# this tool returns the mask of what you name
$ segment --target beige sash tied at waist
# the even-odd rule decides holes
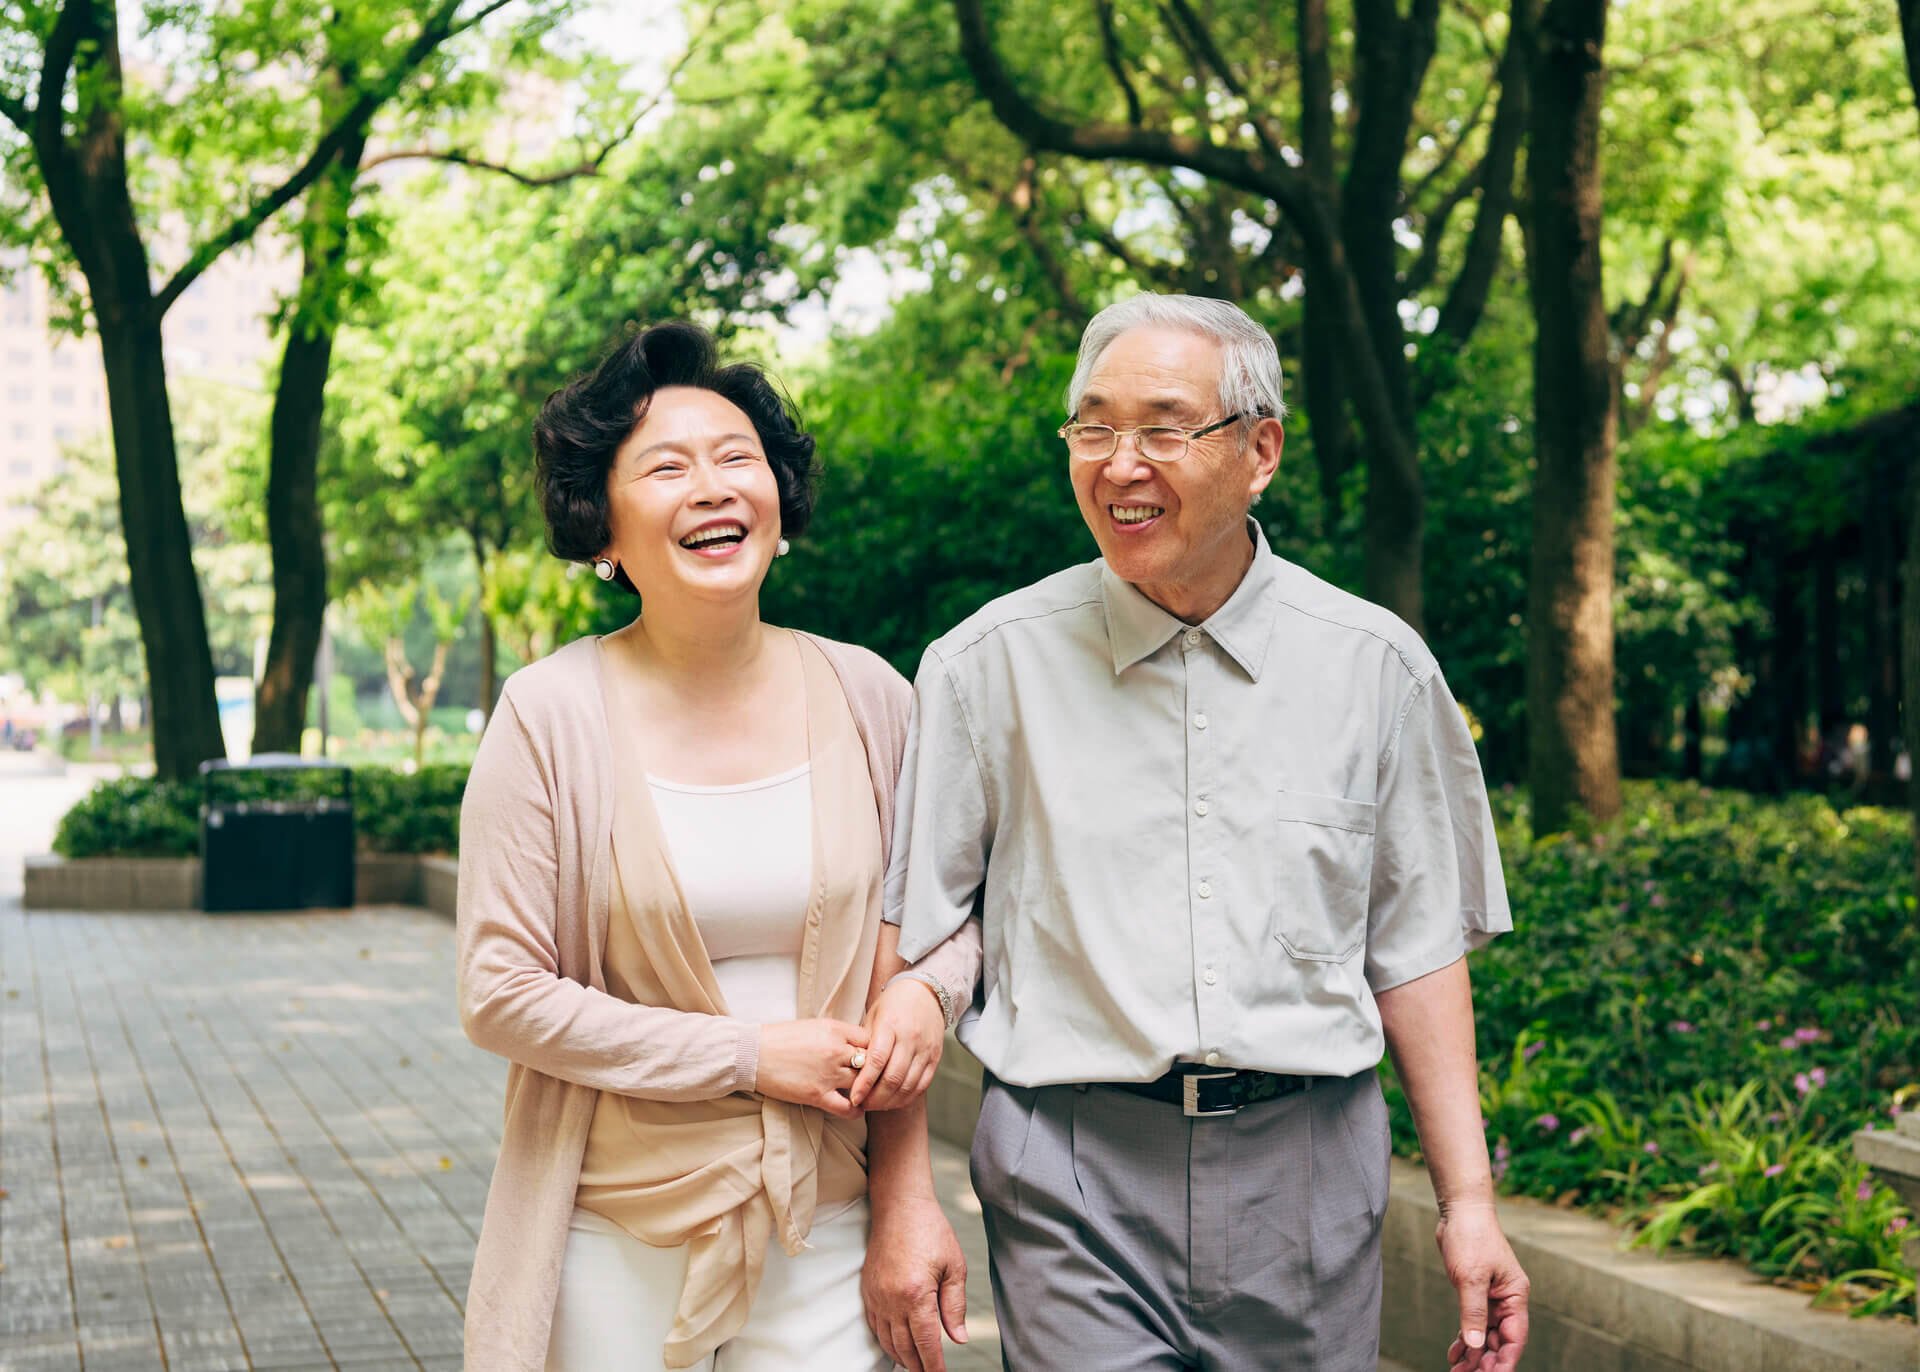
[[[688,1270],[663,1355],[668,1367],[690,1367],[741,1329],[763,1273],[768,1241],[775,1236],[789,1255],[803,1251],[817,1205],[853,1200],[866,1192],[864,1123],[748,1093],[697,1101],[654,1100],[600,1093],[581,1170],[577,1202],[654,1247],[688,1246]],[[861,1020],[880,922],[882,840],[864,748],[833,667],[811,642],[793,637],[803,662],[812,806],[812,877],[798,969],[798,1015]],[[613,867],[604,973],[607,992],[633,1002],[714,1015],[729,1014],[672,862],[646,780],[645,716],[623,700],[616,670],[606,671],[617,783],[612,840]],[[755,835],[740,834],[740,860],[752,861]]]

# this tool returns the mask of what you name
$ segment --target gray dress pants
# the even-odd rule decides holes
[[[970,1159],[973,1183],[984,1210],[1004,1365],[1011,1372],[1259,1372],[1376,1372],[1381,1282],[1380,1235],[1388,1194],[1389,1124],[1377,1077],[1369,1071],[1350,1078],[1320,1078],[1310,1090],[1248,1106],[1232,1116],[1190,1119],[1177,1106],[1102,1086],[1015,1087],[989,1076]]]

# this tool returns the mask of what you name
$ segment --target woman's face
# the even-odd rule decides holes
[[[620,447],[607,477],[612,542],[605,554],[623,568],[644,599],[679,597],[723,601],[757,593],[780,539],[780,500],[776,478],[752,422],[742,410],[712,391],[689,387],[666,387],[656,392],[644,420]]]

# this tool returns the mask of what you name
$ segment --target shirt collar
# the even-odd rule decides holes
[[[1253,560],[1230,598],[1200,626],[1253,680],[1258,681],[1270,644],[1275,619],[1274,590],[1281,561],[1272,553],[1260,525],[1250,517],[1246,523],[1254,546]],[[1150,656],[1188,626],[1113,573],[1103,560],[1101,582],[1115,675]]]

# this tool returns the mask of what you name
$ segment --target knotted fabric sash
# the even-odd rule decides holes
[[[816,1110],[745,1093],[698,1101],[652,1100],[601,1092],[589,1136],[576,1201],[651,1246],[688,1248],[688,1270],[662,1357],[669,1368],[695,1365],[742,1328],[761,1280],[769,1240],[776,1237],[789,1255],[803,1251],[817,1205],[851,1201],[866,1192],[864,1121],[842,1121]],[[836,674],[817,646],[793,636],[803,663],[812,802],[812,873],[798,973],[798,1017],[830,1016],[857,1023],[863,1016],[879,924],[883,878],[880,830],[865,752]],[[607,991],[630,1001],[705,1014],[729,1014],[671,860],[646,779],[647,734],[656,725],[625,699],[616,665],[608,662],[607,685],[616,774],[609,923],[604,969]],[[756,834],[739,834],[739,861],[753,862]]]

